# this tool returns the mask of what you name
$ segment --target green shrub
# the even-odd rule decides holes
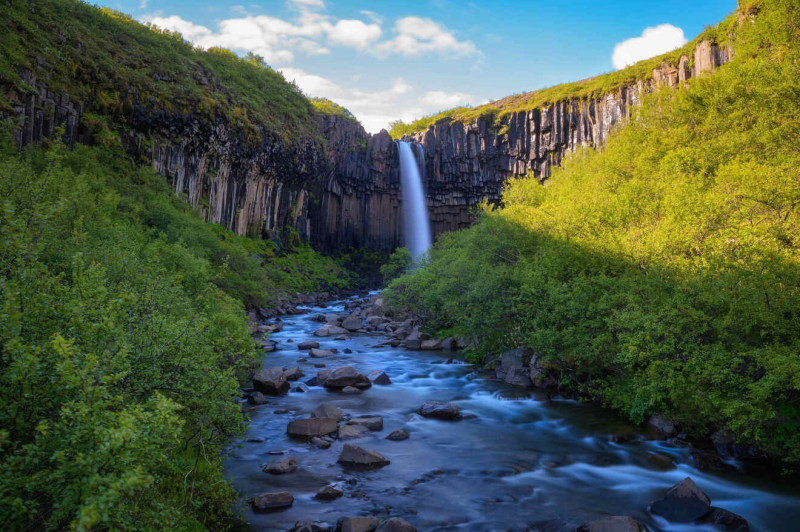
[[[401,247],[394,251],[389,257],[386,263],[380,266],[380,272],[383,278],[384,283],[388,283],[405,273],[413,264],[413,260],[410,252],[406,247]]]

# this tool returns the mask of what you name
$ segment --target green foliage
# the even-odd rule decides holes
[[[670,52],[638,62],[625,68],[578,81],[558,85],[535,91],[513,95],[476,107],[467,106],[457,107],[414,120],[409,125],[398,119],[390,123],[390,135],[396,140],[406,135],[425,130],[439,122],[447,123],[455,121],[467,124],[482,118],[501,130],[503,119],[514,113],[529,111],[564,101],[575,100],[596,100],[623,87],[633,85],[637,82],[652,79],[654,70],[661,67],[663,62],[676,67],[682,55],[691,59],[696,45],[703,40],[708,40],[714,43],[725,44],[737,18],[732,15],[717,25],[708,27],[694,39],[682,47]]]
[[[641,421],[652,412],[662,412],[698,435],[727,426],[742,437],[793,463],[800,462],[800,153],[792,139],[800,138],[800,32],[800,7],[792,0],[763,0],[755,24],[745,23],[737,36],[735,59],[713,75],[693,80],[689,91],[664,89],[647,97],[631,121],[613,135],[601,153],[588,149],[569,156],[544,187],[533,177],[512,181],[503,195],[503,207],[493,211],[486,205],[475,227],[441,237],[431,251],[429,264],[394,281],[386,295],[395,304],[407,306],[424,317],[430,327],[461,335],[476,334],[481,344],[475,355],[525,345],[544,357],[546,368],[566,387]]]
[[[317,113],[339,116],[346,118],[353,121],[357,121],[356,117],[347,109],[336,103],[326,98],[320,98],[316,97],[310,99],[311,102],[314,108]]]
[[[413,260],[410,252],[406,247],[401,247],[391,254],[388,259],[387,262],[380,267],[380,272],[383,278],[384,283],[388,283],[404,274],[411,267]]]
[[[224,530],[236,495],[222,476],[220,452],[229,439],[247,426],[234,398],[239,394],[239,382],[258,361],[243,304],[266,304],[279,288],[297,290],[329,282],[347,285],[339,276],[343,270],[305,247],[277,258],[274,243],[241,238],[201,219],[184,203],[173,196],[167,182],[148,168],[137,168],[120,150],[81,146],[71,152],[58,145],[47,151],[32,149],[17,154],[7,135],[0,135],[0,328],[0,520],[4,529],[147,530]]]

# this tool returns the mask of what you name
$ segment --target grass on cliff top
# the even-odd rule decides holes
[[[715,26],[709,26],[700,35],[682,47],[670,52],[639,62],[620,70],[603,74],[575,82],[561,84],[539,90],[509,96],[477,107],[463,106],[443,111],[415,120],[408,124],[399,119],[391,123],[390,134],[396,140],[405,135],[426,130],[431,126],[441,121],[451,122],[474,123],[479,117],[493,122],[498,128],[502,119],[513,113],[528,111],[559,102],[576,99],[593,100],[623,87],[632,85],[641,80],[647,80],[653,78],[653,70],[660,67],[665,60],[670,66],[676,66],[683,55],[689,57],[691,69],[694,49],[699,42],[706,40],[722,45],[727,42],[728,36],[737,20],[735,16],[731,15]]]
[[[356,117],[349,110],[338,104],[326,98],[313,97],[310,100],[316,112],[318,113],[343,117],[352,121],[358,122]]]
[[[29,69],[55,93],[70,93],[72,101],[82,102],[86,110],[108,117],[116,126],[130,114],[134,103],[168,111],[199,115],[209,120],[221,115],[246,133],[251,140],[258,140],[265,133],[284,137],[288,141],[316,135],[315,108],[296,86],[268,66],[256,54],[240,58],[227,49],[213,48],[206,51],[195,48],[177,33],[149,27],[134,20],[129,16],[107,8],[98,8],[77,0],[4,0],[0,20],[0,85],[12,85],[19,94],[31,91],[18,74],[20,69]],[[10,111],[10,96],[0,91],[0,110]]]

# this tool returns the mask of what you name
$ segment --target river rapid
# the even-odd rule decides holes
[[[709,473],[695,468],[689,449],[646,438],[644,431],[597,407],[569,400],[552,400],[538,392],[511,388],[459,360],[460,351],[419,351],[377,346],[387,340],[381,333],[353,333],[350,340],[313,337],[313,332],[322,325],[312,319],[317,313],[346,313],[342,300],[301,315],[283,317],[284,329],[270,337],[278,342],[278,350],[265,355],[264,367],[299,366],[305,374],[286,396],[270,397],[250,414],[252,423],[246,436],[229,446],[225,472],[245,498],[267,492],[289,491],[294,497],[292,508],[269,514],[256,514],[248,507],[244,512],[254,531],[287,531],[297,522],[324,521],[334,526],[340,516],[402,517],[421,531],[562,530],[554,519],[574,525],[610,515],[631,515],[654,531],[714,530],[692,525],[671,525],[647,511],[650,504],[688,475],[711,498],[712,504],[743,516],[757,532],[791,532],[800,530],[800,491],[790,478],[745,470],[741,464],[731,463],[730,471]],[[336,462],[344,443],[337,441],[327,450],[287,436],[286,427],[291,420],[306,417],[321,403],[332,403],[352,417],[370,413],[384,417],[384,429],[348,442],[383,454],[392,464],[373,471],[350,471]],[[375,385],[354,396],[312,385],[305,393],[295,391],[297,385],[318,374],[314,364],[325,363],[328,370],[351,365],[364,374],[383,369],[393,381],[391,385]],[[457,422],[422,418],[417,412],[425,401],[449,401],[459,406],[465,418]],[[300,461],[297,472],[273,476],[260,470],[282,450]],[[296,345],[309,338],[318,341],[321,349],[336,348],[340,352],[330,359],[312,359]],[[317,490],[329,484],[344,492],[344,497],[325,502],[314,499]],[[384,437],[399,427],[409,430],[410,439],[391,442]],[[643,437],[622,444],[610,441],[610,435],[632,433]],[[665,466],[664,455],[675,463]]]

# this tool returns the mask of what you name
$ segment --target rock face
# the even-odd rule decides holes
[[[284,368],[275,367],[260,371],[254,375],[252,379],[254,387],[257,391],[270,395],[283,395],[289,391],[290,386],[284,375]]]
[[[252,507],[254,511],[260,513],[276,511],[292,506],[294,499],[292,495],[288,492],[278,492],[276,493],[270,493],[262,494],[252,498],[250,501]]]
[[[362,448],[354,445],[345,444],[343,449],[338,459],[339,463],[347,466],[371,469],[385,466],[390,464],[390,461],[386,460],[380,453]]]

